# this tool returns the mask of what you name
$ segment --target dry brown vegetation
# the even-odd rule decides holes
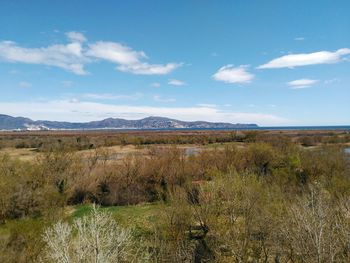
[[[350,262],[350,180],[349,157],[343,152],[343,145],[350,140],[347,132],[317,132],[313,137],[311,132],[269,132],[187,131],[189,132],[133,133],[65,134],[57,133],[3,134],[0,141],[4,147],[0,159],[0,262],[37,262],[41,260],[53,262],[44,244],[51,243],[42,237],[46,227],[61,220],[70,221],[67,207],[84,204],[95,203],[105,207],[155,203],[161,207],[151,221],[156,223],[146,229],[139,225],[132,233],[131,241],[133,256],[138,255],[142,262],[180,262]],[[20,141],[36,149],[31,158],[21,160],[9,150],[11,146],[15,148]],[[120,262],[132,262],[129,257]],[[122,146],[134,140],[133,145]],[[135,227],[131,224],[125,226],[129,229]]]

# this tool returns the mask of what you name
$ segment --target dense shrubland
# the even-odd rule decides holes
[[[111,259],[98,258],[97,262],[211,262],[350,262],[350,180],[349,157],[345,155],[342,147],[325,144],[314,148],[301,148],[304,142],[281,136],[260,138],[258,133],[246,134],[244,146],[227,143],[224,147],[213,147],[188,156],[185,151],[177,147],[149,147],[147,156],[131,154],[119,162],[110,161],[108,151],[97,147],[87,158],[77,154],[74,147],[67,147],[66,143],[58,142],[41,153],[35,162],[26,162],[12,159],[5,155],[0,156],[0,261],[4,262],[92,262],[77,259],[75,251],[83,252],[79,242],[91,243],[94,236],[99,236],[98,232],[91,234],[94,216],[104,218],[105,225],[95,227],[102,232],[113,228],[113,242],[102,234],[100,242],[106,242],[112,251]],[[104,207],[119,205],[135,205],[149,202],[158,203],[161,207],[147,230],[135,230],[133,225],[118,225],[110,215],[101,214],[95,209],[90,217],[74,221],[70,220],[69,208],[73,205],[94,203]],[[122,257],[111,244],[120,239],[125,252]],[[65,253],[72,258],[68,261],[62,261],[61,258]],[[62,252],[58,248],[67,250]]]

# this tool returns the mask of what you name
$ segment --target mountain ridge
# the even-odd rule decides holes
[[[152,116],[137,120],[130,120],[119,118],[107,118],[99,121],[81,122],[75,122],[39,120],[35,121],[29,118],[21,117],[13,117],[8,115],[0,114],[0,130],[77,130],[92,129],[90,130],[99,129],[173,129],[171,128],[180,129],[187,129],[191,128],[195,129],[202,128],[226,128],[230,129],[239,128],[248,128],[259,127],[255,124],[248,124],[219,122],[197,121],[183,121],[164,117]]]

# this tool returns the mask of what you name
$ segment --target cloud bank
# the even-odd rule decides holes
[[[288,120],[274,115],[261,113],[225,111],[218,108],[205,106],[181,107],[166,107],[144,106],[116,105],[88,101],[70,100],[56,100],[58,101],[36,102],[8,102],[0,103],[0,112],[14,116],[23,116],[23,109],[26,109],[26,116],[36,120],[41,119],[49,120],[81,122],[99,120],[110,117],[114,117],[130,119],[137,119],[152,116],[157,116],[173,118],[188,121],[202,120],[215,122],[216,121],[238,123],[256,123],[260,125],[277,125],[288,124]]]

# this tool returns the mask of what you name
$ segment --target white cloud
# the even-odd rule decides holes
[[[306,88],[310,87],[319,82],[319,80],[309,79],[300,79],[292,81],[291,81],[286,84],[293,89],[299,89]]]
[[[117,64],[117,69],[121,71],[135,74],[150,75],[162,75],[170,73],[182,65],[181,63],[153,64],[145,62],[148,58],[143,51],[136,51],[129,47],[116,42],[110,42],[100,41],[88,44],[85,36],[81,33],[73,31],[66,33],[69,43],[52,45],[46,47],[32,48],[21,47],[17,43],[10,41],[0,41],[0,62],[22,63],[52,66],[58,67],[76,74],[81,75],[87,74],[84,67],[87,63],[91,63],[100,60],[108,61]]]
[[[178,86],[183,86],[187,85],[186,83],[180,80],[174,79],[169,79],[168,83],[169,85]]]
[[[84,63],[88,63],[88,59],[84,56],[81,43],[77,42],[72,42],[65,45],[52,45],[47,47],[37,48],[25,48],[20,46],[16,43],[11,41],[2,41],[0,44],[0,61],[15,63],[36,64],[40,65],[55,66],[74,73],[80,75],[86,74],[86,71],[84,69]]]
[[[235,67],[232,65],[228,65],[221,67],[213,76],[214,80],[221,81],[228,83],[250,83],[254,77],[255,76],[247,71],[247,66],[243,65],[239,66],[240,67]]]
[[[313,52],[315,53],[294,54],[286,55],[272,60],[267,63],[262,65],[257,68],[261,69],[284,68],[290,68],[302,66],[321,64],[331,64],[340,62],[344,60],[346,56],[350,54],[350,49],[346,48],[338,50],[334,52],[327,51]]]
[[[172,98],[163,98],[162,96],[158,95],[154,95],[153,99],[158,102],[176,102],[176,99]]]
[[[80,43],[87,41],[86,37],[84,36],[85,35],[79,32],[71,31],[72,32],[67,32],[66,35],[72,42],[82,42]]]
[[[137,93],[129,95],[124,95],[105,93],[87,93],[82,95],[82,97],[89,99],[100,100],[117,100],[121,99],[128,100],[136,100],[140,99],[143,95],[142,93]]]
[[[135,74],[144,75],[164,75],[168,74],[176,69],[181,66],[181,64],[175,63],[170,63],[162,65],[161,64],[157,64],[139,63],[140,64],[122,65],[118,66],[117,69],[123,72],[127,72]]]
[[[32,84],[28,82],[22,81],[20,83],[19,81],[19,86],[22,88],[28,88],[32,87]]]
[[[224,111],[217,108],[196,106],[192,107],[164,107],[142,106],[117,105],[113,104],[106,104],[94,102],[82,101],[58,100],[60,101],[32,102],[5,102],[0,103],[0,112],[14,116],[23,116],[23,109],[26,109],[26,116],[36,120],[39,119],[81,122],[97,120],[110,117],[132,119],[137,119],[152,116],[159,116],[173,118],[188,121],[199,120],[238,123],[256,123],[260,125],[285,125],[289,123],[289,120],[271,114]]]
[[[90,56],[110,61],[114,63],[127,65],[134,64],[138,64],[141,58],[146,58],[145,52],[139,52],[135,51],[128,47],[118,43],[112,42],[108,42],[100,41],[89,45],[89,49],[86,55]]]
[[[306,39],[303,37],[297,37],[293,39],[296,41],[302,41]]]
[[[148,58],[143,51],[133,51],[130,47],[114,42],[108,42],[100,41],[89,45],[89,49],[86,54],[91,57],[92,57],[109,61],[118,65],[117,69],[124,72],[129,72],[134,74],[153,75],[162,75],[167,74],[171,72],[182,65],[177,63],[159,64],[150,64],[141,61]]]

